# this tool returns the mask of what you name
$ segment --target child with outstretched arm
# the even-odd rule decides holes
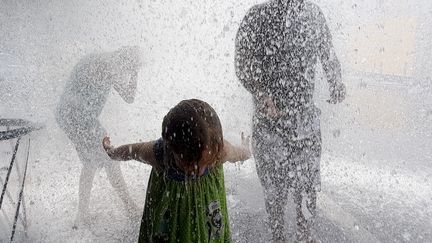
[[[223,139],[222,127],[218,116],[210,105],[200,100],[193,99],[182,101],[168,112],[162,122],[162,138],[154,141],[124,145],[116,148],[111,145],[108,137],[104,138],[103,145],[108,155],[115,160],[136,160],[153,166],[148,184],[145,206],[140,229],[139,242],[231,242],[225,191],[223,169],[223,163],[227,161],[232,162],[248,160],[250,156],[249,139],[242,136],[242,146],[235,146]]]

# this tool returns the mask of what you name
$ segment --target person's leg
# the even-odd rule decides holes
[[[297,228],[296,236],[298,241],[314,242],[311,233],[316,214],[316,208],[317,190],[320,190],[320,168],[321,140],[319,134],[316,136],[305,140],[299,148],[300,153],[297,158],[300,164],[308,166],[303,167],[302,172],[303,177],[297,181],[294,199],[296,206]]]
[[[266,211],[268,215],[268,223],[272,236],[273,242],[285,242],[284,227],[284,209],[286,202],[286,191],[283,187],[283,177],[275,164],[280,163],[277,153],[281,152],[279,147],[273,136],[268,132],[254,132],[254,156],[256,164],[258,177],[259,177],[261,184],[264,188],[264,192]]]
[[[296,240],[299,241],[314,242],[312,237],[311,232],[316,214],[316,190],[307,191],[303,193],[297,190],[294,194],[294,199],[296,207],[296,221],[297,225],[296,236]]]
[[[79,159],[82,163],[79,180],[78,199],[78,209],[73,228],[76,229],[81,224],[88,224],[89,217],[88,216],[91,190],[97,167],[93,166],[91,159],[92,151],[89,151],[88,136],[87,138],[88,133],[87,124],[83,118],[81,122],[77,120],[82,116],[79,114],[68,114],[67,110],[63,110],[59,108],[56,113],[56,120],[60,128],[62,129],[73,144],[77,152]],[[67,107],[63,109],[68,109]]]
[[[296,214],[296,240],[298,241],[302,241],[306,240],[307,236],[306,220],[303,213],[303,209],[302,204],[303,198],[302,194],[300,190],[296,190],[294,193],[294,199]]]
[[[106,169],[107,176],[111,184],[120,197],[124,204],[127,211],[129,217],[132,218],[139,217],[139,211],[137,206],[131,197],[129,193],[123,176],[121,170],[119,163],[117,162],[112,161],[110,165],[105,166],[105,171]]]
[[[78,211],[74,225],[75,229],[79,224],[86,223],[87,224],[90,199],[91,191],[94,178],[96,171],[96,167],[89,166],[84,163],[83,162],[83,166],[81,170],[79,182],[79,190]]]
[[[98,119],[94,119],[87,122],[87,137],[86,141],[89,159],[93,165],[97,168],[105,168],[107,175],[109,181],[115,190],[119,195],[121,199],[125,204],[127,212],[129,217],[132,217],[136,215],[138,211],[136,205],[133,201],[129,194],[121,171],[119,162],[112,161],[108,156],[103,148],[102,143],[102,138],[108,134],[105,129],[102,125]]]
[[[268,214],[268,221],[272,235],[272,242],[285,242],[286,239],[284,231],[285,220],[284,222],[286,199],[286,192],[277,186],[265,189],[265,199],[266,211]]]

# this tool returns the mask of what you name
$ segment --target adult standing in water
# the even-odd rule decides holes
[[[113,162],[106,154],[101,144],[101,139],[108,134],[98,119],[112,87],[122,98],[126,103],[133,103],[136,91],[138,71],[142,65],[138,46],[125,46],[113,52],[90,54],[81,59],[75,66],[67,82],[56,111],[56,119],[59,125],[74,145],[83,166],[81,170],[79,185],[79,195],[78,212],[74,227],[81,223],[88,223],[88,216],[90,196],[94,177],[97,169],[104,168],[110,182],[124,203],[129,217],[139,214],[136,204],[133,201],[128,192],[119,163]]]
[[[269,224],[274,242],[282,242],[286,240],[284,234],[284,208],[289,194],[293,194],[296,210],[296,241],[313,242],[311,227],[316,211],[316,201],[317,193],[320,189],[320,169],[321,139],[319,115],[320,111],[313,102],[315,75],[317,63],[320,61],[330,88],[330,98],[328,102],[334,104],[341,102],[345,96],[345,87],[341,80],[341,68],[333,47],[331,35],[324,16],[317,5],[304,0],[273,0],[252,7],[245,16],[237,33],[235,62],[236,74],[240,81],[253,97],[255,108],[253,120],[253,147],[257,170],[265,195],[266,210],[269,216]]]

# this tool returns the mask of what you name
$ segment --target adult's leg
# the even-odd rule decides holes
[[[61,107],[56,110],[56,120],[59,126],[65,133],[74,145],[80,160],[82,162],[82,166],[79,179],[78,202],[78,209],[73,228],[77,228],[78,225],[83,223],[87,225],[89,219],[88,215],[91,191],[93,182],[97,167],[92,165],[91,156],[92,151],[89,151],[88,140],[88,124],[85,122],[79,122],[78,119],[82,116],[79,114],[73,114],[68,112],[69,107]]]
[[[296,234],[296,240],[300,242],[315,242],[312,236],[311,232],[316,215],[316,197],[317,193],[316,190],[312,189],[313,190],[300,192],[299,190],[296,190],[294,194],[294,200],[296,207],[296,227],[297,225]]]
[[[301,167],[301,178],[297,179],[295,187],[294,199],[296,206],[297,229],[296,233],[296,237],[298,241],[314,242],[311,233],[316,214],[316,205],[317,193],[320,189],[320,166],[321,144],[321,139],[320,134],[318,134],[301,142],[299,147],[297,148],[299,152],[294,159]]]
[[[110,183],[118,194],[125,205],[129,217],[133,217],[137,214],[138,210],[136,205],[129,194],[124,178],[122,174],[119,162],[112,161],[108,156],[102,146],[102,138],[107,135],[107,132],[98,120],[94,120],[93,128],[90,132],[91,136],[90,140],[93,153],[93,157],[92,160],[93,164],[100,168],[105,168],[107,175],[108,179]]]
[[[312,190],[307,192],[303,192],[303,193],[298,190],[296,190],[294,194],[294,200],[296,207],[296,227],[297,225],[296,234],[296,240],[302,242],[306,241],[307,242],[313,242],[313,237],[312,239],[311,231],[316,214],[316,190]]]
[[[86,163],[83,163],[83,166],[81,170],[79,182],[79,193],[78,208],[78,212],[75,220],[75,224],[74,227],[76,227],[80,224],[84,223],[88,223],[87,220],[89,219],[88,217],[90,198],[92,186],[96,171],[96,167],[91,166]]]
[[[269,224],[272,235],[273,242],[285,242],[286,238],[284,232],[284,227],[285,223],[284,219],[285,215],[285,209],[287,197],[286,191],[275,185],[274,186],[268,187],[264,189],[265,196],[265,200],[266,210],[268,214],[269,218]]]
[[[254,156],[256,163],[258,175],[261,183],[264,188],[265,203],[269,226],[272,234],[272,238],[273,242],[285,242],[284,227],[284,215],[288,188],[284,187],[284,179],[281,168],[277,168],[283,163],[282,159],[279,155],[283,154],[283,149],[280,145],[281,143],[275,135],[265,131],[261,131],[257,132],[254,132]]]
[[[137,206],[131,197],[129,193],[123,176],[121,171],[120,164],[116,162],[113,161],[111,165],[109,165],[105,166],[105,171],[106,169],[107,176],[111,184],[120,197],[124,204],[127,211],[129,217],[132,218],[139,217],[139,211]]]

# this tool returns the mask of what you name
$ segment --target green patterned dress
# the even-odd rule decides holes
[[[162,166],[153,168],[149,180],[144,211],[140,229],[139,242],[189,242],[231,242],[231,237],[228,218],[224,181],[223,166],[220,165],[209,170],[203,175],[194,179],[189,179],[180,171],[174,167],[163,165],[166,160],[166,150],[163,140],[159,139],[154,148],[155,154],[158,162]]]

